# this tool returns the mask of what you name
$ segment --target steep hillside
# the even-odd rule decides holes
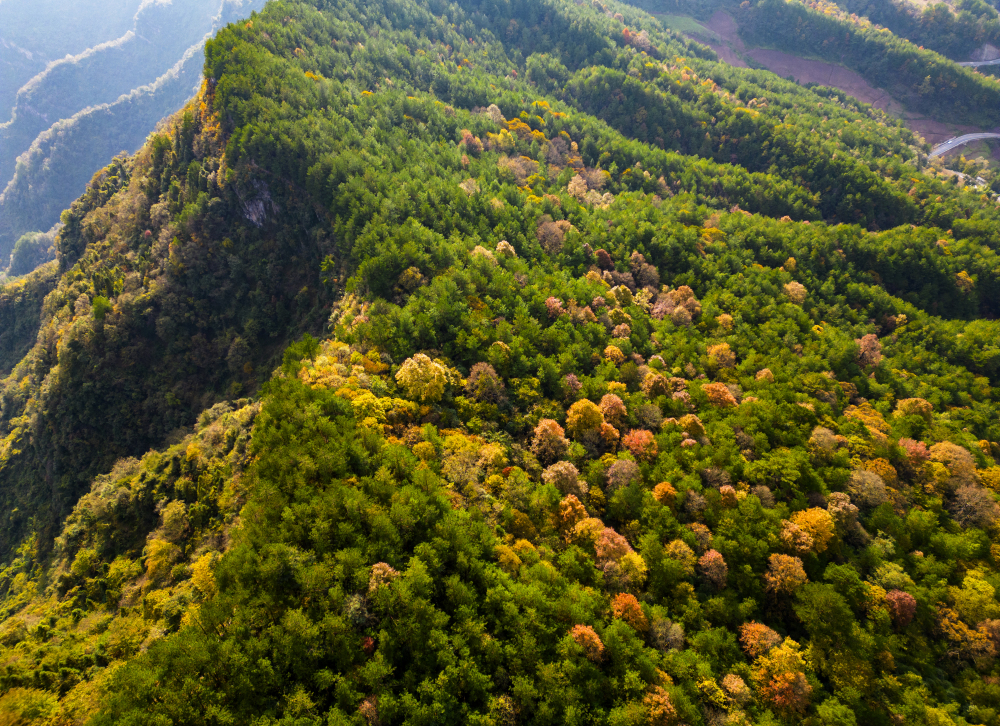
[[[888,90],[910,109],[955,122],[990,128],[997,125],[1000,105],[1000,81],[956,65],[944,57],[874,26],[866,19],[845,13],[832,3],[817,1],[808,4],[783,0],[761,0],[751,7],[741,9],[746,16],[740,20],[741,33],[750,43],[774,45],[801,54],[817,54],[856,70],[875,85]]]
[[[0,288],[0,369],[5,375],[20,361],[35,343],[42,313],[43,302],[46,296],[54,287],[58,279],[58,267],[53,261],[39,267],[30,274]]]
[[[896,7],[888,0],[866,4],[851,2],[837,4],[823,0],[755,0],[742,3],[731,0],[714,0],[708,3],[690,0],[637,0],[634,4],[654,13],[680,13],[706,19],[715,12],[724,11],[737,21],[741,41],[753,48],[775,49],[802,58],[820,60],[855,71],[870,85],[886,92],[911,115],[927,116],[941,124],[964,125],[990,130],[996,127],[1000,118],[1000,81],[956,64],[934,50],[947,53],[944,42],[922,45],[920,38],[901,26],[889,26],[900,33],[896,35],[861,13],[874,8]],[[943,34],[951,32],[935,11],[925,14],[923,23]],[[745,58],[755,65],[762,62],[747,54]],[[987,6],[984,12],[997,13]]]
[[[925,166],[925,150],[902,125],[829,89],[807,90],[762,71],[728,67],[634,8],[614,3],[291,0],[225,28],[207,46],[202,92],[131,157],[116,157],[63,216],[53,288],[44,301],[35,344],[4,381],[0,398],[0,615],[0,717],[15,723],[172,724],[781,724],[1000,724],[1000,504],[998,209],[990,196],[956,187]]]
[[[141,0],[53,0],[42,5],[35,3],[4,0],[0,5],[0,73],[0,122],[9,122],[18,89],[44,70],[49,63],[85,52],[89,48],[111,41],[122,36],[133,26],[135,14],[141,4]]]
[[[928,4],[921,9],[908,3],[895,0],[843,0],[837,4],[849,12],[864,16],[917,45],[924,46],[957,61],[970,61],[978,50],[988,44],[996,46],[1000,43],[1000,15],[992,5],[981,0],[967,0],[957,3],[952,7],[943,3]]]

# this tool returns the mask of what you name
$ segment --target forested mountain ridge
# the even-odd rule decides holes
[[[830,89],[805,90],[765,72],[728,68],[627,5],[565,2],[276,2],[208,43],[203,91],[133,157],[115,159],[63,217],[56,284],[43,303],[37,341],[3,383],[0,412],[3,539],[0,714],[16,723],[614,723],[996,723],[998,718],[997,491],[997,209],[990,198],[939,179],[909,131]]]
[[[921,8],[895,0],[843,0],[839,4],[849,12],[866,17],[918,45],[932,49],[956,61],[975,61],[974,54],[986,45],[1000,45],[1000,14],[994,6],[982,0],[964,0],[951,7],[943,3],[930,4]]]

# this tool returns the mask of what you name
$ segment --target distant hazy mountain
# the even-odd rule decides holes
[[[161,118],[171,113],[195,92],[200,76],[203,42],[221,25],[260,9],[265,0],[109,0],[105,2],[56,0],[42,5],[25,0],[0,0],[0,260],[7,256],[21,233],[49,228],[90,179],[116,152],[136,150]]]

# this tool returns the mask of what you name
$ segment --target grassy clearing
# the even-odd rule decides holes
[[[654,16],[667,28],[675,32],[687,35],[693,35],[714,42],[721,42],[722,40],[718,34],[706,27],[692,17],[683,15],[674,15],[662,13],[654,13]]]

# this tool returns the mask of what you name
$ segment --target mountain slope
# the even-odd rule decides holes
[[[0,183],[4,188],[0,197],[0,253],[8,251],[22,233],[36,229],[47,229],[82,190],[94,170],[104,165],[116,152],[137,150],[158,121],[182,105],[197,89],[202,44],[215,29],[262,6],[262,2],[222,1],[208,6],[187,0],[148,2],[138,8],[130,28],[123,34],[53,61],[19,87],[9,119],[0,125]],[[26,38],[25,42],[46,47],[44,39]],[[18,12],[19,3],[8,14]],[[3,56],[15,53],[12,47]]]
[[[18,90],[35,76],[44,71],[48,63],[84,52],[89,48],[121,37],[132,27],[135,14],[141,4],[140,0],[114,0],[107,2],[58,0],[41,7],[35,4],[5,0],[0,5],[0,44],[3,48],[0,58],[0,109],[0,123],[9,121]]]
[[[1,712],[13,718],[117,724],[220,723],[996,723],[998,455],[997,209],[989,197],[953,186],[925,167],[911,132],[829,89],[806,90],[763,72],[728,68],[628,6],[562,2],[423,4],[405,0],[357,5],[347,2],[273,2],[258,17],[226,27],[207,47],[203,91],[133,157],[115,159],[65,215],[57,241],[60,280],[44,304],[37,343],[2,384],[0,488],[4,513]]]
[[[914,6],[889,0],[845,0],[839,4],[849,12],[864,16],[918,45],[927,47],[960,62],[973,60],[974,53],[986,44],[997,45],[1000,41],[1000,15],[993,6],[985,2],[968,2],[956,4],[954,8],[939,4],[918,9]]]

